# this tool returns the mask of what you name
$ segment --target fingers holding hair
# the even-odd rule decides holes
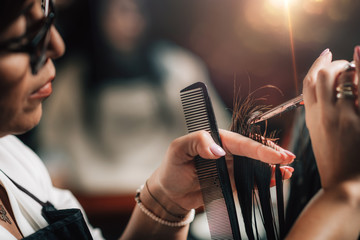
[[[279,150],[276,150],[258,142],[234,132],[224,130],[220,130],[220,133],[223,144],[224,149],[228,152],[234,155],[245,156],[265,162],[273,164],[287,164],[293,161],[295,157],[294,154],[278,146],[276,148]]]
[[[282,180],[287,180],[291,178],[293,171],[294,173],[294,168],[289,166],[281,166],[280,169],[282,176]],[[275,165],[273,165],[272,168],[272,172],[270,184],[270,187],[276,186],[275,171]]]
[[[285,164],[292,162],[296,156],[288,151],[278,146],[276,150],[260,143],[249,138],[233,132],[225,130],[220,130],[220,136],[222,141],[223,147],[218,146],[207,131],[201,131],[195,132],[179,138],[174,141],[171,146],[172,152],[176,158],[188,161],[192,160],[196,156],[198,155],[205,159],[216,159],[227,154],[245,156],[272,164],[276,164],[280,163]]]

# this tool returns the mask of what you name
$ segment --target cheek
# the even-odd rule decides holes
[[[30,129],[38,123],[41,115],[41,103],[30,105],[28,101],[30,87],[28,84],[31,80],[31,74],[27,67],[28,67],[28,61],[26,64],[26,57],[11,57],[7,58],[1,58],[0,63],[0,135],[3,135],[13,133],[21,133]]]
[[[42,114],[42,105],[40,101],[35,104],[34,103],[30,104],[26,101],[26,97],[20,89],[15,90],[8,92],[11,94],[1,95],[0,100],[0,137],[5,135],[12,134],[20,134],[25,132],[31,129],[36,126],[39,122]]]
[[[8,84],[15,84],[23,79],[30,67],[30,60],[28,54],[22,53],[16,53],[14,54],[10,54],[4,55],[0,57],[0,84],[2,85],[7,83]]]
[[[28,89],[27,83],[30,80],[27,71],[28,64],[25,63],[27,58],[22,55],[24,54],[13,54],[6,57],[0,57],[0,102],[3,111],[8,106],[18,105],[21,101],[24,101],[27,87]]]

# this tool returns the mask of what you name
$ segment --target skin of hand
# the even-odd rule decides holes
[[[356,46],[354,53],[354,58],[356,66],[356,71],[345,72],[345,67],[348,62],[343,60],[337,61],[332,61],[332,54],[328,49],[324,51],[312,66],[304,80],[304,85],[303,92],[305,104],[306,124],[309,129],[311,140],[321,179],[323,189],[329,188],[343,181],[351,179],[359,180],[360,174],[360,120],[358,98],[352,99],[345,98],[337,99],[335,89],[339,82],[344,82],[353,81],[357,82],[360,74],[359,57],[360,47]]]
[[[202,197],[196,171],[193,162],[195,156],[200,155],[202,158],[211,160],[216,159],[224,155],[227,161],[232,161],[232,154],[237,155],[241,155],[273,164],[279,163],[283,164],[287,164],[293,161],[295,155],[281,148],[277,151],[242,135],[224,130],[220,130],[220,135],[223,145],[223,149],[216,145],[209,133],[205,131],[194,132],[173,141],[168,150],[164,161],[151,177],[148,181],[149,187],[154,195],[161,199],[162,203],[167,204],[171,209],[171,205],[179,206],[176,208],[172,207],[172,210],[179,214],[186,214],[190,209],[199,207],[203,205]],[[290,178],[293,168],[284,166],[282,169],[285,179]]]
[[[359,64],[360,47],[356,46],[354,54],[354,58],[356,66],[356,72],[344,71],[347,61],[332,61],[332,53],[328,50],[324,51],[312,66],[304,80],[303,94],[305,103],[306,123],[309,130],[313,148],[323,187],[312,199],[301,213],[288,235],[287,239],[295,240],[299,239],[358,239],[360,230],[360,187],[359,168],[360,152],[359,148],[360,140],[359,98],[351,99],[336,99],[336,86],[340,83],[351,81],[358,82],[360,69]]]

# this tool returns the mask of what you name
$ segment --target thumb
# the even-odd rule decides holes
[[[174,140],[171,144],[168,152],[174,155],[174,157],[179,159],[183,159],[187,161],[191,160],[198,155],[205,159],[216,159],[226,154],[224,150],[220,146],[215,143],[210,134],[206,131],[198,131],[186,135]]]

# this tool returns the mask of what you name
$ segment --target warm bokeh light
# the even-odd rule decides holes
[[[323,0],[306,0],[308,1],[304,1],[303,6],[304,9],[307,13],[312,14],[322,14],[324,12],[324,8],[325,6]]]
[[[268,3],[269,3],[275,8],[283,8],[284,6],[285,3],[286,5],[287,0],[269,0]]]
[[[281,30],[284,26],[284,7],[283,0],[272,0],[270,1],[249,1],[245,4],[245,8],[244,8],[246,20],[251,27],[255,30],[260,32],[264,32],[276,30]]]
[[[294,80],[293,78],[295,88],[295,92],[299,94],[298,83],[297,71],[296,60],[294,43],[293,32],[292,22],[291,17],[291,13],[288,0],[285,0],[285,8],[287,15],[289,35],[290,45],[291,49],[292,63],[293,74]]]

